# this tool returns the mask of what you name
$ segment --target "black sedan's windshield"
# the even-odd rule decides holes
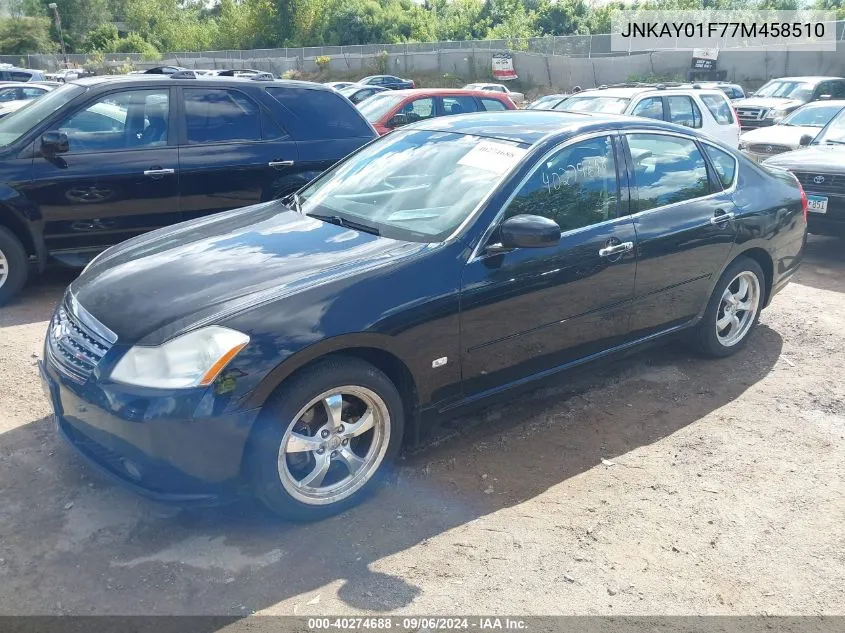
[[[0,149],[8,147],[16,142],[52,113],[85,91],[83,87],[73,84],[67,84],[36,100],[25,107],[5,117],[0,120]]]
[[[324,175],[303,191],[298,201],[305,214],[390,237],[409,241],[440,242],[454,232],[479,204],[522,159],[527,150],[514,142],[452,133],[422,130],[409,130],[393,133],[370,145]]]

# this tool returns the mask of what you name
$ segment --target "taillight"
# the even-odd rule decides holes
[[[799,189],[801,193],[801,197],[802,209],[805,222],[806,223],[808,219],[808,200],[805,192],[800,182],[798,182]]]

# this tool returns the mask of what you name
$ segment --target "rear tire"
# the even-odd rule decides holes
[[[258,420],[251,439],[250,471],[255,495],[273,512],[285,518],[301,521],[317,520],[333,515],[359,503],[374,490],[400,449],[404,426],[404,407],[399,391],[390,379],[376,367],[358,358],[328,357],[284,382],[270,398]]]
[[[25,285],[28,275],[28,257],[25,249],[16,236],[7,229],[0,225],[0,307],[16,296]]]
[[[756,326],[765,300],[765,275],[757,262],[747,257],[739,257],[729,265],[716,284],[702,319],[693,331],[691,342],[698,351],[707,356],[715,358],[725,357],[734,354],[746,344],[751,333]]]

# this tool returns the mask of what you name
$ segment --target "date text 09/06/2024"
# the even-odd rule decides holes
[[[308,618],[307,625],[309,630],[405,630],[410,631],[431,630],[525,630],[529,627],[524,619],[505,617],[404,617],[379,616],[377,617],[328,617]]]

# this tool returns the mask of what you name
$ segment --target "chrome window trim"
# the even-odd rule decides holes
[[[653,134],[677,137],[694,142],[698,141],[724,151],[721,147],[710,141],[690,135],[669,130],[641,128],[596,132],[570,139],[556,146],[548,152],[538,161],[536,166],[527,174],[504,203],[502,208],[485,231],[468,259],[467,264],[483,259],[485,255],[480,252],[516,194],[539,167],[542,162],[555,152],[577,142],[603,136],[614,136],[618,138],[628,134]],[[589,228],[595,227],[627,217],[634,221],[641,216],[657,211],[661,211],[694,201],[704,200],[724,194],[730,195],[734,193],[738,184],[739,161],[731,152],[726,152],[734,159],[735,171],[733,182],[730,187],[706,195],[669,204],[606,220],[600,223],[589,225],[561,233],[561,239]],[[706,164],[707,158],[702,155]],[[617,163],[617,178],[619,168]]]
[[[738,180],[738,172],[739,166],[736,157],[732,155],[734,159],[736,167],[734,182],[729,188],[703,196],[693,198],[636,212],[628,216],[633,219],[652,212],[668,209],[676,206],[694,201],[705,200],[723,194],[731,194],[735,191]],[[621,131],[621,135],[632,134],[656,134],[661,135],[674,136],[695,142],[696,141],[710,145],[719,149],[724,150],[713,143],[704,139],[686,135],[672,131],[660,130],[633,129]],[[707,159],[702,155],[706,163]]]
[[[541,158],[537,160],[534,166],[523,178],[508,197],[495,217],[484,231],[481,238],[474,248],[466,263],[469,264],[484,258],[484,254],[480,252],[492,233],[498,225],[503,215],[519,191],[549,157],[571,145],[587,140],[600,137],[619,137],[619,130],[613,129],[599,132],[593,132],[568,139],[555,146],[544,154]],[[600,226],[608,222],[615,221],[624,216],[618,216],[614,218],[561,233],[561,238],[596,226]],[[615,160],[617,173],[617,182],[619,182],[619,162]]]
[[[721,193],[733,193],[735,190],[737,185],[739,170],[739,162],[736,156],[708,140],[703,139],[699,139],[702,144],[712,147],[730,156],[734,162],[734,176],[730,184],[727,188],[722,184],[723,189]],[[718,172],[717,174],[716,173],[718,179]],[[719,181],[721,183],[720,178]]]

